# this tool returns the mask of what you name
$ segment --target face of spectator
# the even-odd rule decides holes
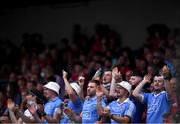
[[[149,62],[147,63],[151,63],[153,58],[153,55],[150,53],[149,53],[145,56],[147,58],[145,59]]]
[[[52,98],[51,97],[53,96],[54,91],[50,90],[51,89],[44,88],[43,93],[44,91],[44,95],[48,100]]]
[[[120,65],[124,65],[125,63],[125,57],[124,56],[120,56],[118,62]]]
[[[129,79],[129,83],[133,86],[137,86],[142,80],[140,77],[136,76],[131,76],[130,81]]]
[[[153,67],[152,66],[148,66],[147,69],[147,73],[153,76],[155,73],[155,71]]]
[[[112,72],[110,71],[105,71],[103,77],[103,84],[106,84],[111,82],[112,76]]]
[[[39,83],[37,83],[36,88],[36,89],[40,91],[40,92],[43,91],[43,84]]]
[[[129,71],[126,72],[125,77],[126,81],[129,81],[131,77],[133,72],[129,70]]]
[[[177,79],[173,77],[170,81],[170,84],[173,92],[176,92],[176,87],[177,89],[176,85],[177,83]]]
[[[9,76],[9,82],[16,82],[17,77],[15,73],[11,73]]]
[[[153,87],[155,91],[162,91],[164,88],[164,80],[162,76],[155,76],[154,79],[153,83]]]
[[[30,82],[27,82],[26,88],[28,89],[32,89],[34,86],[33,82],[29,81]]]
[[[6,94],[9,98],[11,96],[12,92],[12,91],[9,85],[6,87]]]
[[[95,83],[91,82],[89,82],[87,89],[87,95],[91,97],[95,96],[96,92],[97,85]]]
[[[121,86],[118,85],[116,88],[117,97],[119,98],[123,97],[128,94],[128,91]]]

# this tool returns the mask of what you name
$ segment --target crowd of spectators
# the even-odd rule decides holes
[[[169,112],[158,114],[166,121],[175,122],[176,113],[178,109],[177,104],[176,92],[177,84],[177,69],[179,65],[178,60],[180,53],[179,49],[177,45],[180,35],[178,30],[172,31],[165,25],[159,24],[153,25],[147,28],[149,36],[145,40],[140,48],[136,49],[121,46],[121,36],[107,25],[101,24],[97,24],[95,27],[95,32],[93,36],[89,36],[82,31],[82,27],[77,23],[73,28],[73,35],[72,39],[68,38],[64,38],[60,40],[61,47],[58,47],[58,43],[45,44],[43,41],[43,35],[36,33],[34,34],[24,33],[22,37],[23,40],[20,46],[17,46],[9,40],[0,42],[0,55],[1,59],[0,64],[0,122],[14,122],[18,123],[23,122],[52,122],[69,123],[74,122],[91,123],[92,120],[97,123],[106,122],[111,122],[104,117],[108,117],[112,119],[111,123],[122,122],[134,122],[138,123],[147,122],[154,122],[147,120],[145,115],[147,110],[145,104],[141,105],[140,103],[135,104],[136,100],[131,98],[125,102],[129,103],[125,106],[130,108],[125,113],[120,114],[128,114],[120,118],[107,113],[107,109],[113,113],[112,105],[118,108],[116,105],[117,99],[120,101],[128,98],[132,91],[134,90],[133,95],[142,102],[143,100],[139,94],[140,91],[136,89],[144,80],[151,83],[144,83],[142,88],[144,93],[150,93],[154,91],[153,78],[160,74],[165,75],[162,70],[168,70],[168,82],[171,93],[170,97],[171,101],[171,107]],[[40,103],[36,103],[44,106],[44,110],[37,114],[34,108],[28,104],[28,99],[34,99],[33,94],[39,98]],[[124,87],[126,91],[124,96],[119,95],[115,96],[115,90],[113,91],[113,84]],[[142,111],[137,120],[132,119],[135,112],[135,107],[137,112]],[[97,111],[96,108],[89,107],[90,101],[97,102]],[[81,113],[81,111],[89,111],[93,112],[93,119],[89,120],[90,116],[89,113]],[[53,103],[55,114],[51,110],[47,110],[49,104]],[[105,89],[101,88],[97,90],[102,83]],[[62,108],[66,114],[62,117]],[[71,99],[71,102],[66,104],[67,99]],[[55,81],[59,85],[57,86],[53,85]],[[15,113],[12,120],[12,111]],[[31,93],[32,97],[26,97]],[[117,94],[121,89],[117,89]],[[81,118],[76,116],[81,114]],[[46,119],[42,120],[41,116],[42,116]],[[137,104],[143,108],[137,107]],[[47,91],[49,88],[52,92]],[[101,94],[105,94],[105,98]],[[17,119],[21,117],[21,121]],[[94,97],[97,96],[97,101]],[[28,115],[26,110],[29,110]],[[104,106],[108,103],[107,107]],[[109,85],[105,83],[110,83]],[[74,115],[74,110],[76,114]],[[96,115],[98,119],[95,118]]]

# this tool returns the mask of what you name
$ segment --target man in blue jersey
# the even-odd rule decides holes
[[[68,116],[69,118],[75,122],[82,123],[80,122],[85,123],[96,123],[94,122],[98,121],[99,117],[96,107],[97,101],[96,93],[96,89],[100,87],[100,82],[97,80],[93,80],[89,81],[87,89],[87,96],[84,102],[83,108],[80,116],[78,116],[72,111],[67,112],[65,108],[65,111],[64,111]],[[105,102],[101,101],[102,106],[105,106]]]
[[[68,103],[67,104],[67,108],[71,109],[74,112],[78,115],[80,115],[80,114],[82,110],[83,103],[79,96],[81,91],[81,87],[75,82],[71,83],[70,84],[67,78],[68,74],[68,73],[63,70],[63,78],[65,85],[66,91],[69,97]],[[65,115],[64,114],[61,118],[61,123],[70,123],[70,122],[69,118]]]
[[[61,117],[57,116],[56,112],[58,111],[60,104],[61,106],[62,100],[57,96],[59,95],[59,91],[60,87],[58,83],[50,81],[51,82],[49,82],[45,85],[44,86],[44,95],[47,99],[48,101],[44,106],[44,110],[43,110],[38,107],[39,114],[41,115],[41,118],[39,117],[37,113],[37,109],[32,107],[29,109],[31,113],[35,119],[36,122],[39,123],[58,123],[60,118]]]
[[[128,123],[132,122],[133,116],[135,112],[135,106],[133,102],[129,100],[129,96],[131,93],[131,86],[128,82],[124,81],[120,81],[122,82],[116,84],[116,91],[118,99],[118,100],[111,102],[107,107],[103,108],[101,104],[100,100],[103,94],[102,90],[98,90],[100,91],[96,93],[97,97],[97,106],[98,112],[102,117],[102,122],[105,123],[107,123],[103,120],[108,117],[109,118],[111,119],[111,123]]]
[[[147,114],[146,123],[163,123],[163,114],[167,112],[169,112],[170,108],[170,103],[171,93],[172,95],[168,79],[167,73],[169,73],[169,70],[167,66],[164,66],[162,69],[161,74],[163,75],[158,75],[154,77],[153,84],[154,92],[152,93],[144,93],[140,94],[141,90],[146,83],[150,83],[151,76],[149,75],[144,76],[144,78],[142,82],[137,86],[133,92],[133,96],[134,96],[139,100],[147,105]],[[164,89],[165,87],[165,91]]]

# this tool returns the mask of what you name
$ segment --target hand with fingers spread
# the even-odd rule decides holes
[[[112,77],[115,81],[116,79],[116,82],[120,82],[122,80],[122,76],[120,70],[119,72],[118,67],[114,67],[116,68],[113,68],[112,73]]]
[[[171,77],[170,76],[170,68],[169,70],[168,66],[164,65],[162,69],[160,71],[160,75],[161,75],[165,78]]]
[[[147,83],[151,83],[151,75],[147,74],[149,75],[145,75],[143,79],[144,82]]]

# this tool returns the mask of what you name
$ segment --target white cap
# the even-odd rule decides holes
[[[54,82],[50,81],[52,82],[49,82],[45,85],[43,86],[49,89],[55,91],[59,96],[59,93],[60,87],[58,83]]]
[[[126,81],[121,81],[120,83],[116,83],[126,89],[129,93],[130,95],[131,93],[131,88],[132,88],[131,84]]]
[[[78,95],[80,94],[81,90],[80,86],[78,84],[74,82],[69,84],[71,85],[71,87],[75,90]]]

